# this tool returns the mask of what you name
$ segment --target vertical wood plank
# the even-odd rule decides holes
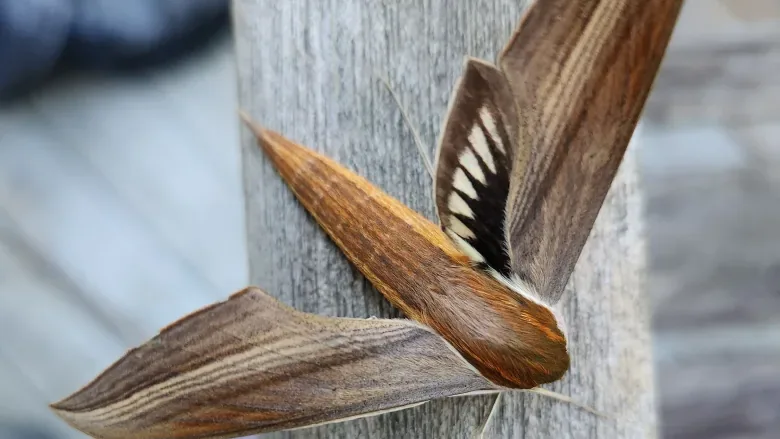
[[[493,61],[519,20],[527,2],[509,0],[458,2],[439,0],[385,2],[378,0],[291,0],[283,3],[266,0],[234,0],[240,105],[260,123],[341,162],[430,219],[435,219],[430,183],[397,108],[377,77],[387,76],[418,127],[431,155],[452,89],[467,55]],[[569,285],[565,309],[571,340],[572,368],[562,381],[547,387],[617,416],[617,420],[601,419],[561,402],[520,393],[506,394],[486,437],[507,438],[651,438],[657,435],[648,322],[643,286],[644,253],[634,159],[631,147]],[[251,134],[242,132],[244,180],[251,282],[300,310],[326,315],[355,317],[400,316],[345,259],[294,198],[257,147]],[[310,429],[267,435],[286,438],[355,437],[390,438],[466,438],[475,433],[488,414],[490,397],[463,397],[437,401],[401,412]]]

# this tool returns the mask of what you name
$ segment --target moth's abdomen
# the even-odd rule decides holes
[[[299,200],[350,260],[390,302],[409,317],[434,329],[461,353],[467,361],[493,382],[506,387],[527,388],[556,380],[569,368],[565,340],[552,313],[546,308],[523,297],[473,265],[470,259],[455,246],[439,227],[357,175],[328,158],[287,140],[276,133],[259,131],[260,144]]]

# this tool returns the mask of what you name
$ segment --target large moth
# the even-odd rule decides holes
[[[665,51],[681,5],[681,0],[540,0],[528,10],[495,64],[467,58],[461,79],[455,87],[440,138],[435,169],[435,202],[440,223],[436,225],[332,160],[247,120],[266,155],[301,203],[349,259],[389,301],[410,319],[354,319],[325,317],[297,312],[254,286],[171,324],[148,342],[132,350],[85,387],[51,407],[72,426],[96,438],[224,438],[317,425],[401,409],[440,397],[515,389],[532,389],[560,378],[570,367],[564,324],[556,307],[627,147]]]

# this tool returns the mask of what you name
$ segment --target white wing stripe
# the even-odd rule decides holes
[[[464,224],[458,218],[453,215],[449,217],[449,229],[453,232],[465,239],[473,239],[477,236]]]
[[[486,165],[490,172],[494,174],[496,173],[496,167],[486,138],[482,129],[479,125],[474,125],[468,137],[468,139],[474,149]]]
[[[484,174],[481,168],[477,158],[470,148],[464,148],[463,151],[459,157],[459,162],[462,167],[473,177],[484,185],[486,183],[486,179]]]
[[[447,233],[450,237],[455,243],[469,258],[478,263],[484,262],[483,256],[466,241],[462,238],[448,229]]]
[[[481,107],[479,114],[481,119],[487,131],[488,136],[492,139],[498,150],[504,155],[506,155],[506,150],[503,144],[500,136],[498,132],[497,126],[493,117],[487,109],[486,107]]]
[[[458,193],[453,191],[450,195],[448,202],[448,208],[452,214],[459,214],[474,219],[474,213],[466,202],[460,197]]]
[[[454,188],[459,190],[473,200],[477,200],[478,196],[476,191],[470,180],[465,173],[461,168],[457,168],[454,174],[453,184]]]

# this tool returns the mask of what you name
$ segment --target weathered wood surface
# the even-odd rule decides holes
[[[234,0],[240,104],[256,121],[341,162],[429,218],[434,219],[431,184],[400,113],[377,75],[386,76],[416,122],[431,155],[454,83],[460,74],[464,55],[493,60],[520,19],[525,2],[501,0],[456,3],[445,0],[388,2],[356,0],[286,1]],[[569,329],[572,368],[563,380],[547,387],[616,416],[617,420],[602,419],[555,400],[517,393],[504,396],[486,438],[645,438],[657,436],[648,317],[643,278],[645,260],[633,148],[627,155],[569,285],[564,307]],[[244,131],[242,139],[251,284],[257,285],[299,310],[336,317],[400,316],[348,262],[298,203],[257,147],[251,133]],[[376,417],[273,435],[267,437],[465,438],[473,434],[489,413],[489,397],[460,397]]]

